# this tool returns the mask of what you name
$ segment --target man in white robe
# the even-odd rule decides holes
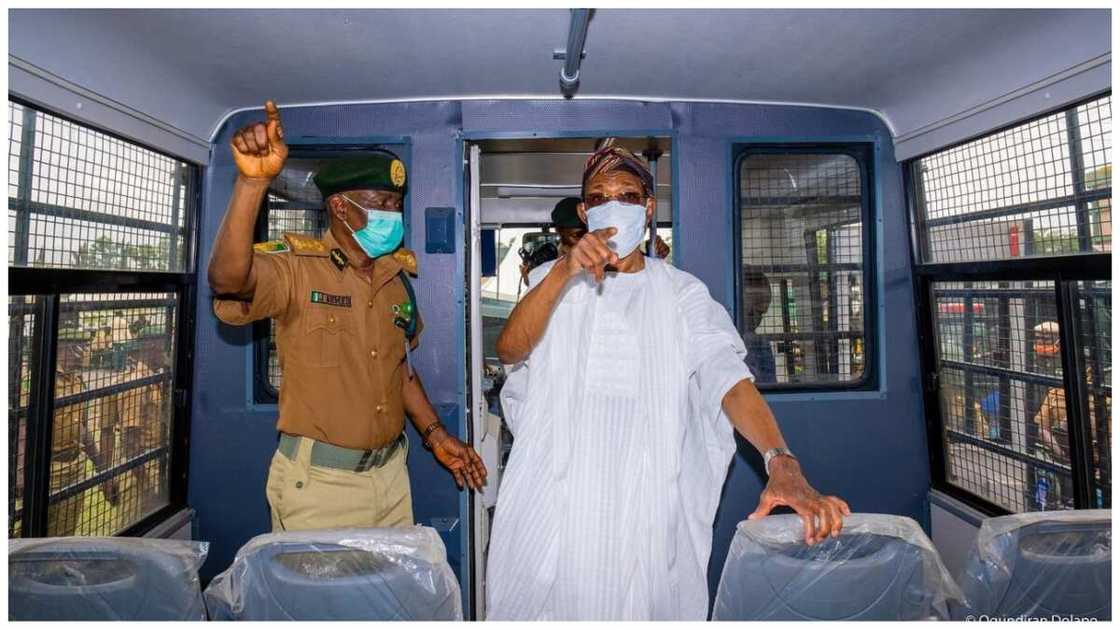
[[[804,479],[745,363],[746,349],[728,314],[696,277],[636,251],[655,208],[651,180],[643,162],[621,147],[605,147],[588,160],[579,212],[591,230],[566,256],[533,270],[530,290],[513,312],[498,341],[498,354],[510,371],[502,393],[507,422],[515,439],[499,493],[488,558],[487,579],[487,619],[503,619],[706,619],[708,607],[707,572],[715,511],[735,446],[733,427],[766,456],[769,483],[752,518],[762,518],[778,505],[788,505],[803,516],[807,544],[838,535],[849,506],[839,498],[819,495]]]

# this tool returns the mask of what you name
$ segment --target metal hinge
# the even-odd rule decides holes
[[[188,398],[187,395],[187,390],[180,388],[175,388],[173,396],[173,402],[176,408],[181,409],[186,407]]]
[[[927,375],[926,388],[927,393],[934,393],[938,392],[939,388],[939,374],[936,372],[932,372]]]

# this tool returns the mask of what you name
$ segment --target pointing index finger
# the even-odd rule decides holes
[[[266,116],[269,121],[280,121],[280,116],[278,108],[272,100],[268,100],[265,105]]]

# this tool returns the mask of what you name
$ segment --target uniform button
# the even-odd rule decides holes
[[[369,308],[373,308],[374,304],[375,303],[371,300],[368,301],[368,306]]]
[[[384,406],[379,404],[379,405],[376,406],[376,411],[379,413],[384,413]]]
[[[301,481],[297,481],[295,485],[297,489],[301,489],[303,486],[303,482]]]
[[[332,314],[332,316],[329,316],[328,320],[330,323],[334,323],[335,322],[335,318]]]
[[[370,351],[370,353],[372,358],[377,358],[378,354],[376,350],[377,349],[374,349]]]

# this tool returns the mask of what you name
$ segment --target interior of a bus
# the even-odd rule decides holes
[[[518,448],[503,391],[512,373],[498,342],[514,310],[537,285],[530,271],[563,255],[556,211],[563,199],[586,206],[585,169],[605,148],[618,147],[645,165],[654,208],[637,251],[698,279],[741,341],[752,378],[807,480],[852,508],[842,536],[811,546],[798,541],[801,523],[789,508],[749,521],[767,487],[770,461],[741,432],[721,477],[706,556],[707,619],[1111,619],[1111,8],[1081,9],[9,9],[8,442],[9,619],[487,620],[489,551],[510,458]],[[268,100],[278,108],[287,155],[256,209],[251,241],[282,249],[326,241],[333,225],[319,173],[340,161],[390,154],[401,169],[403,248],[414,255],[415,275],[404,280],[422,325],[418,343],[402,353],[447,434],[477,453],[488,474],[483,488],[461,487],[427,448],[430,433],[404,420],[412,527],[278,530],[265,492],[278,450],[280,409],[290,414],[277,319],[235,326],[217,316],[210,263],[240,184],[237,141],[242,129],[269,119]],[[547,618],[572,618],[558,603]]]

